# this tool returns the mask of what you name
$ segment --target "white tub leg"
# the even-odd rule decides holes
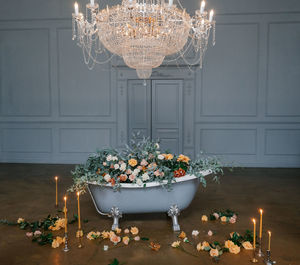
[[[118,209],[120,208],[113,206],[110,211],[110,215],[109,216],[113,218],[112,230],[117,230],[115,229],[119,228],[119,218],[123,217],[122,216],[122,212]]]
[[[178,216],[180,213],[180,211],[177,205],[172,205],[168,211],[168,217],[169,215],[172,219],[173,225],[173,231],[180,231],[180,226],[178,222]]]

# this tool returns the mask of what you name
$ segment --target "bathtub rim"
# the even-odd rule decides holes
[[[133,188],[148,188],[162,186],[167,184],[168,182],[169,181],[165,180],[161,182],[156,181],[150,182],[145,183],[141,186],[137,184],[133,183],[120,183],[120,188],[130,189]],[[174,179],[174,182],[171,183],[174,184],[191,180],[198,179],[198,177],[194,175],[185,175],[185,176],[178,178]],[[101,184],[96,182],[87,181],[86,183],[90,185],[95,185],[103,187],[113,188],[114,187],[110,184],[112,183],[105,184]],[[203,177],[204,176],[210,175],[212,172],[212,170],[208,169],[209,170],[200,171]]]

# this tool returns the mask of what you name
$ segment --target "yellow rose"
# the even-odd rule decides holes
[[[64,238],[57,236],[56,238],[56,242],[57,241],[59,245],[65,242],[65,238]]]
[[[232,245],[229,249],[229,252],[234,254],[238,254],[240,251],[240,247],[236,245]]]
[[[51,244],[52,248],[58,248],[60,244],[59,243],[55,238],[52,242],[52,246]]]
[[[122,230],[120,228],[116,228],[115,231],[117,234],[121,233]]]
[[[22,218],[18,218],[17,223],[19,224],[24,222],[25,220]]]
[[[176,248],[180,246],[180,241],[174,241],[171,246],[174,248]]]
[[[201,221],[202,220],[204,222],[208,221],[208,217],[206,215],[202,215]]]
[[[136,159],[130,159],[128,162],[129,165],[133,167],[135,167],[137,164],[138,163]]]
[[[211,257],[218,257],[219,255],[219,251],[216,249],[214,249],[212,248],[209,253]]]
[[[208,242],[206,241],[202,242],[201,250],[202,249],[203,250],[208,247],[210,248],[210,246]]]
[[[180,156],[177,158],[178,163],[179,162],[189,163],[190,159],[189,157],[181,154],[182,155],[178,155]]]
[[[137,235],[139,233],[139,229],[136,227],[131,227],[131,230],[130,230],[133,235]]]
[[[247,250],[252,250],[253,248],[252,244],[248,241],[246,241],[242,243],[242,246]]]
[[[76,237],[79,238],[79,237],[83,237],[83,231],[82,230],[78,230],[76,233]]]
[[[129,243],[129,239],[130,240],[128,236],[124,236],[126,237],[123,237],[122,242],[126,245],[130,244]]]
[[[87,234],[87,238],[90,240],[93,240],[99,237],[101,233],[100,232],[96,232],[92,231]]]
[[[106,239],[110,237],[110,232],[106,231],[102,231],[101,233],[101,237],[104,239]]]
[[[227,217],[226,216],[222,216],[221,219],[222,222],[227,222]]]
[[[225,247],[229,249],[230,247],[234,245],[234,244],[231,240],[227,240],[226,242],[225,240]]]
[[[197,251],[203,250],[202,249],[202,247],[201,243],[202,242],[198,243],[196,247]]]

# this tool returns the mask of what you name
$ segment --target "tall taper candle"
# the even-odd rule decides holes
[[[256,221],[254,218],[252,219],[254,227],[253,230],[253,248],[255,251],[256,245]]]
[[[263,210],[261,209],[259,209],[260,215],[260,225],[259,236],[261,240],[262,237],[262,222]]]
[[[80,207],[80,192],[77,192],[78,207],[78,230],[81,230],[81,222]]]
[[[56,201],[55,205],[57,208],[58,204],[58,176],[55,176],[56,188]]]
[[[65,195],[64,199],[65,203],[64,211],[65,215],[65,233],[67,233],[67,226],[68,222],[67,215],[67,198]]]
[[[74,7],[76,17],[79,13],[79,7],[77,2],[75,2]]]
[[[269,236],[268,247],[269,252],[271,250],[270,245],[271,247],[271,231],[268,231]]]

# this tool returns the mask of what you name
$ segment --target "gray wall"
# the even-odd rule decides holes
[[[217,44],[207,52],[203,71],[191,73],[186,70],[173,67],[154,72],[153,79],[183,79],[183,151],[191,155],[203,150],[210,154],[215,154],[245,166],[300,167],[300,0],[229,0],[225,1],[211,0],[207,5],[216,9],[217,17]],[[71,39],[71,26],[70,15],[73,10],[73,0],[22,0],[16,1],[0,0],[0,162],[26,162],[71,163],[83,162],[89,153],[102,146],[121,146],[128,140],[127,89],[130,80],[136,79],[135,73],[119,64],[119,67],[97,66],[91,71],[84,65],[80,50]],[[182,1],[190,13],[199,5],[199,0]],[[82,9],[84,1],[79,1]]]

